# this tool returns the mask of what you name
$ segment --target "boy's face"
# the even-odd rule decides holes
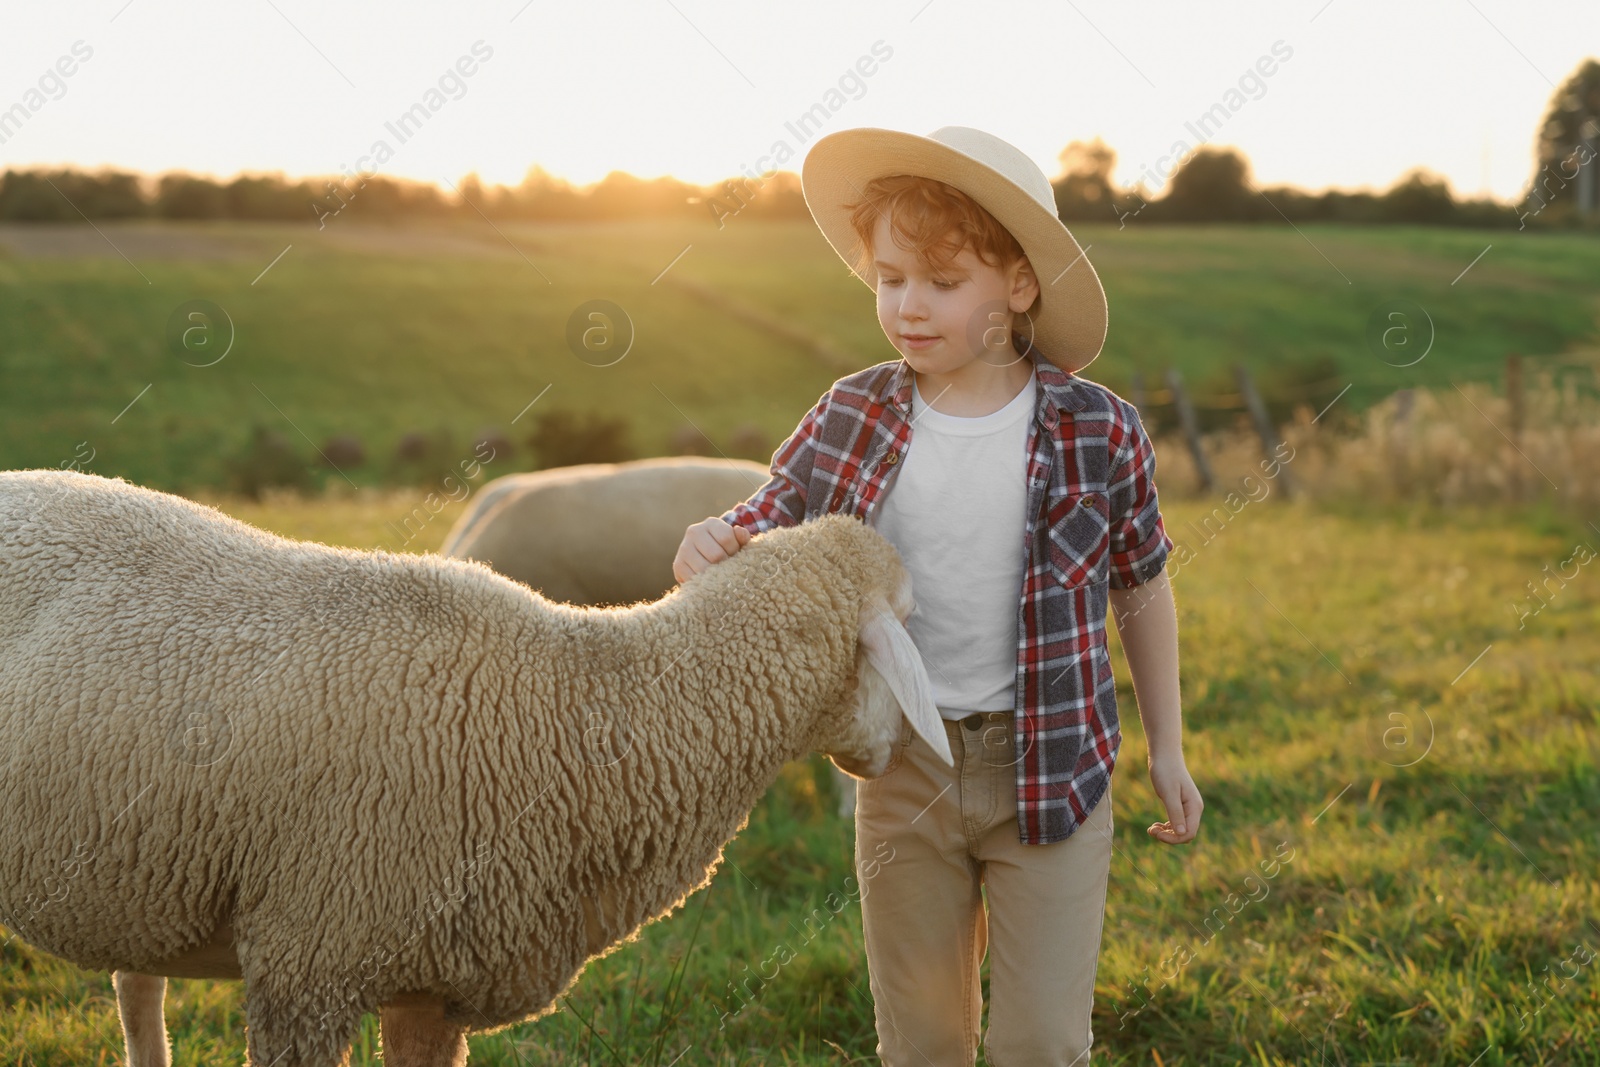
[[[915,371],[927,374],[953,373],[976,359],[1002,367],[1019,359],[1010,342],[1011,319],[1031,306],[1039,287],[1026,257],[1002,270],[984,263],[969,246],[964,248],[948,270],[935,271],[893,240],[888,219],[880,215],[874,234],[874,259],[878,271],[877,306],[879,321],[887,336]]]

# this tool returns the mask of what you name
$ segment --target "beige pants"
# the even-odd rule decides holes
[[[1014,743],[1010,712],[944,723],[956,765],[947,768],[906,723],[888,772],[876,780],[858,782],[856,853],[868,967],[879,1041],[876,1051],[885,1067],[973,1067],[983,1009],[979,966],[990,949],[990,1006],[983,1048],[990,1067],[1088,1067],[1092,1042],[1091,1015],[1111,853],[1112,809],[1109,787],[1084,824],[1064,841],[1029,846],[1018,841]],[[979,885],[987,886],[987,911]]]

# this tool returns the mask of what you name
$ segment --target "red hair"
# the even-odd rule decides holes
[[[861,243],[856,270],[864,276],[872,274],[873,237],[878,215],[886,217],[896,242],[913,250],[923,263],[933,270],[947,270],[964,248],[970,247],[983,263],[1004,270],[1026,254],[1012,233],[966,193],[946,183],[918,175],[893,175],[872,179],[864,188],[863,199],[845,206],[851,210],[850,222]]]

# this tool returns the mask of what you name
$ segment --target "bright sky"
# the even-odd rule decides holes
[[[946,123],[982,127],[1018,145],[1054,178],[1065,143],[1100,135],[1118,152],[1117,180],[1128,185],[1179,141],[1201,143],[1187,125],[1218,103],[1229,113],[1205,140],[1238,147],[1251,159],[1257,183],[1382,189],[1415,164],[1443,173],[1457,194],[1517,199],[1530,179],[1534,130],[1554,90],[1588,54],[1600,57],[1600,5],[1588,0],[1280,0],[1220,3],[981,0],[817,0],[801,6],[678,0],[312,3],[308,0],[96,0],[92,3],[9,5],[0,59],[0,166],[109,164],[153,174],[179,168],[226,177],[245,170],[284,170],[293,177],[353,170],[380,139],[394,154],[373,171],[443,183],[476,169],[486,181],[516,183],[532,163],[583,184],[615,169],[708,182],[751,169],[781,141],[796,172],[806,146],[825,132],[857,125],[927,133]],[[429,116],[404,142],[385,126],[419,103]],[[798,129],[798,117],[820,104],[820,128]]]

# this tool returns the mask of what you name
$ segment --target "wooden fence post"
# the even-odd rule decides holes
[[[1392,472],[1391,483],[1403,496],[1409,497],[1413,484],[1413,476],[1409,429],[1415,401],[1415,390],[1409,386],[1392,393],[1393,409],[1391,421],[1387,429],[1387,441]]]
[[[1197,419],[1192,405],[1182,383],[1181,375],[1177,369],[1169,367],[1165,373],[1166,384],[1171,392],[1181,426],[1193,458],[1201,491],[1210,493],[1214,486],[1214,477],[1205,455]]]
[[[1276,461],[1278,448],[1281,442],[1264,404],[1245,366],[1237,362],[1234,366],[1235,377],[1255,428],[1261,440],[1265,457],[1269,465]],[[1279,463],[1277,476],[1285,499],[1294,496],[1294,485],[1286,466]]]
[[[1508,436],[1514,455],[1507,455],[1508,471],[1508,490],[1513,500],[1519,500],[1523,497],[1521,440],[1524,421],[1524,402],[1522,368],[1520,354],[1512,353],[1506,357],[1505,372],[1505,387],[1509,410]]]

